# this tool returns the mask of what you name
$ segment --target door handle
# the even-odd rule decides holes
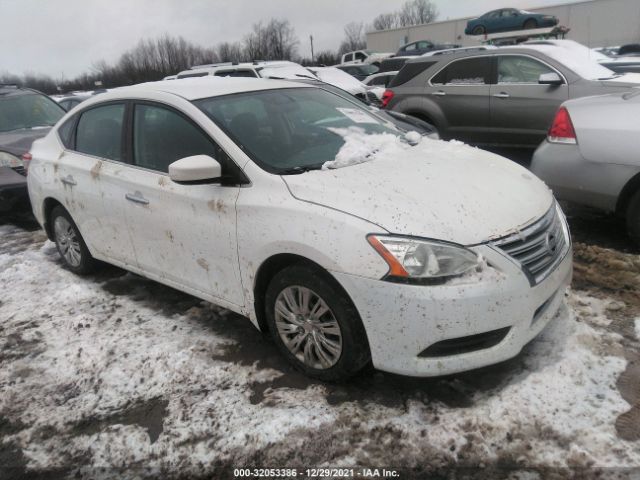
[[[509,98],[510,96],[510,95],[504,92],[502,92],[500,93],[492,95],[497,98]]]
[[[129,193],[125,194],[125,198],[130,201],[141,204],[145,205],[149,205],[149,201],[145,198],[144,197],[141,192],[137,191],[133,194]]]
[[[438,96],[445,96],[446,94],[447,93],[441,90],[440,91],[436,91],[431,93],[431,95]]]
[[[61,182],[66,185],[73,186],[77,185],[77,183],[71,175],[67,175],[66,177],[61,178]]]

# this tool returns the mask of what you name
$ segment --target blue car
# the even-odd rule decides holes
[[[523,10],[510,8],[491,11],[485,14],[480,17],[469,20],[465,31],[466,35],[481,35],[502,32],[529,29],[552,27],[558,25],[558,18],[554,16],[535,13]]]

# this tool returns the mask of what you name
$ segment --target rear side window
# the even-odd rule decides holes
[[[229,164],[228,157],[205,133],[181,115],[174,111],[163,107],[152,105],[139,104],[135,106],[133,138],[134,164],[149,169],[166,173],[170,164],[179,159],[195,155],[207,155],[217,160],[223,167]]]
[[[505,84],[513,83],[538,84],[540,75],[548,73],[556,73],[551,68],[540,62],[529,57],[512,55],[508,56],[498,56],[498,83]]]
[[[489,84],[491,75],[491,56],[480,57],[458,60],[451,63],[432,78],[431,83],[435,85],[476,85]]]
[[[98,157],[119,161],[123,161],[122,146],[122,134],[125,108],[124,104],[111,104],[93,108],[83,112],[79,120],[76,135],[76,151]]]
[[[438,62],[419,62],[415,63],[409,63],[405,64],[397,75],[393,78],[389,84],[389,88],[391,88],[402,85],[412,79],[432,66]]]
[[[58,128],[57,132],[59,137],[65,148],[69,149],[73,149],[73,137],[72,137],[74,126],[78,115],[72,117],[66,121]]]
[[[215,73],[215,76],[228,77],[235,77],[254,78],[258,75],[252,70],[227,70],[225,71],[219,71]]]

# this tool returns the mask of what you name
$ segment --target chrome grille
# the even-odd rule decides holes
[[[518,262],[529,276],[532,284],[538,284],[548,276],[563,258],[569,246],[568,232],[558,208],[555,203],[552,207],[542,218],[531,225],[516,233],[492,242],[493,245],[501,250]]]

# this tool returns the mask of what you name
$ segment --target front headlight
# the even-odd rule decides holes
[[[370,235],[366,238],[372,246],[383,258],[389,266],[389,271],[386,279],[406,281],[416,281],[443,280],[449,277],[459,276],[481,265],[482,258],[471,250],[458,246],[434,241],[415,238],[377,235]]]
[[[12,168],[23,167],[24,165],[21,159],[13,155],[6,152],[0,152],[0,167],[10,167]]]

